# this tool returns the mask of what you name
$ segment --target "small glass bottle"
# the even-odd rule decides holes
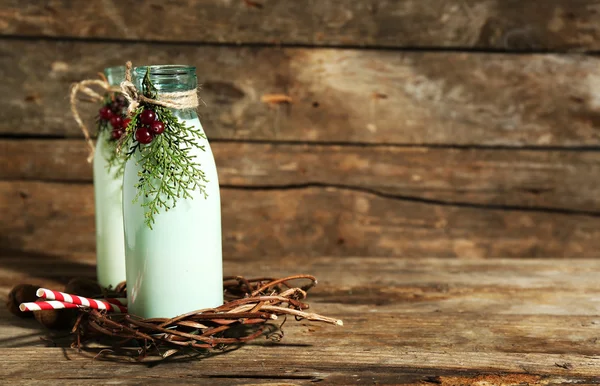
[[[108,121],[105,128],[98,133],[93,162],[94,195],[95,201],[95,209],[97,280],[100,285],[106,288],[113,288],[118,284],[126,280],[125,266],[125,253],[122,208],[122,176],[115,167],[108,168],[114,146],[110,146],[112,126]],[[104,73],[111,86],[118,86],[125,78],[125,66],[105,68]]]
[[[216,307],[223,304],[223,285],[220,194],[216,164],[208,141],[203,138],[195,138],[204,149],[192,147],[189,151],[204,172],[208,181],[205,188],[206,198],[200,189],[191,192],[192,198],[178,198],[175,206],[167,211],[162,210],[156,215],[151,230],[146,223],[144,203],[153,198],[141,196],[134,203],[137,193],[136,183],[143,168],[138,164],[141,154],[137,148],[125,165],[123,196],[123,206],[126,253],[128,313],[143,318],[169,318],[199,309]],[[149,78],[159,93],[165,93],[195,90],[197,86],[195,67],[171,65],[167,66],[149,66]],[[203,128],[194,109],[180,110],[171,109],[176,118],[187,127],[193,127],[204,134]],[[142,81],[148,67],[136,67],[133,72],[133,81],[138,90],[142,90]]]

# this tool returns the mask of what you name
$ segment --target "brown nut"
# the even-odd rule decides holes
[[[43,326],[49,329],[58,330],[62,330],[71,329],[74,324],[78,314],[76,309],[58,309],[56,310],[49,310],[33,311],[34,316],[37,321]]]
[[[35,302],[38,298],[35,292],[41,287],[28,284],[20,284],[16,286],[9,292],[8,297],[6,304],[8,310],[13,314],[19,317],[24,318],[30,318],[34,316],[31,312],[22,312],[19,308],[19,304],[27,302]]]
[[[87,297],[100,297],[102,294],[102,289],[100,285],[96,282],[92,280],[83,278],[73,278],[67,283],[65,287],[64,292],[71,294]]]
[[[49,329],[60,330],[71,329],[77,319],[78,313],[78,309],[60,309],[56,310],[52,310],[34,311],[33,313],[35,318],[40,324]],[[95,297],[102,293],[101,287],[93,280],[82,278],[72,278],[66,285],[63,292],[70,294],[88,297]]]

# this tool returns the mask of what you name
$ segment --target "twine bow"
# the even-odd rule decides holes
[[[93,102],[97,103],[102,101],[104,97],[92,89],[90,86],[98,86],[105,92],[117,92],[123,94],[128,102],[127,115],[131,115],[141,102],[162,106],[167,108],[181,110],[190,109],[194,109],[198,107],[198,100],[197,89],[177,92],[159,92],[156,99],[149,98],[139,92],[135,86],[131,81],[131,73],[132,65],[131,61],[126,61],[126,67],[125,80],[120,83],[120,86],[111,86],[101,72],[100,75],[101,79],[90,79],[81,81],[72,85],[70,97],[71,110],[74,118],[84,134],[85,140],[90,150],[87,161],[92,162],[95,151],[95,147],[90,135],[89,131],[79,115],[76,104],[77,100],[77,93],[84,93],[89,99],[81,99],[89,102]]]
[[[131,115],[134,110],[138,107],[140,102],[162,106],[168,108],[180,110],[191,109],[197,108],[199,104],[198,101],[197,89],[177,92],[159,92],[156,99],[149,98],[139,92],[135,86],[131,81],[131,72],[132,64],[129,60],[126,64],[125,80],[120,85],[121,92],[125,97],[129,103],[128,110],[128,115]]]
[[[89,154],[87,159],[88,163],[92,162],[95,151],[95,146],[92,140],[88,129],[82,120],[77,109],[78,92],[87,96],[88,98],[78,100],[96,103],[101,102],[104,98],[103,96],[92,89],[91,86],[96,86],[101,88],[105,92],[119,92],[121,91],[120,87],[110,85],[104,75],[100,73],[99,75],[101,79],[88,79],[75,83],[71,86],[70,99],[71,111],[73,116],[83,133],[87,144],[90,150]]]

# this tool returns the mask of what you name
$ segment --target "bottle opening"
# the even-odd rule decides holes
[[[141,89],[143,79],[149,69],[150,80],[159,91],[168,92],[191,90],[197,88],[196,67],[184,65],[152,65],[148,66],[134,67],[132,76],[137,88]]]

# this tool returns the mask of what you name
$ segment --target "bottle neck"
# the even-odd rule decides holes
[[[136,67],[133,71],[132,80],[138,90],[142,90],[143,79],[148,71],[150,80],[159,93],[164,92],[176,92],[194,90],[197,86],[197,80],[195,67],[179,65],[157,65],[153,66],[144,66]]]
[[[125,74],[126,68],[123,66],[118,66],[114,67],[105,68],[104,73],[107,79],[108,83],[112,86],[119,86],[121,82],[125,79]]]

